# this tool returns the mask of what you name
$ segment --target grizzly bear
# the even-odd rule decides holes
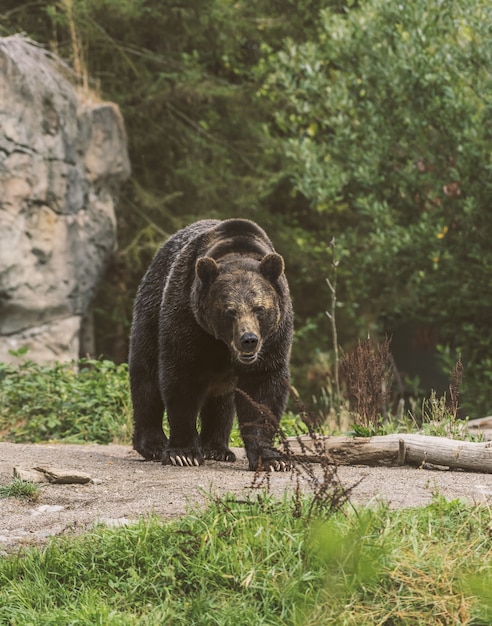
[[[134,418],[133,446],[144,458],[174,465],[200,465],[207,459],[234,461],[235,456],[228,446],[235,413],[251,470],[263,469],[284,470],[288,465],[283,456],[272,447],[273,438],[286,404],[289,388],[289,362],[293,331],[293,311],[282,257],[276,253],[266,233],[254,222],[244,219],[199,221],[179,231],[168,239],[156,254],[137,291],[130,342],[129,368]],[[169,439],[164,433],[162,423],[165,410],[169,427]],[[200,433],[196,430],[199,415]]]

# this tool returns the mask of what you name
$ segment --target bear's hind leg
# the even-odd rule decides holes
[[[235,409],[233,392],[225,395],[214,397],[209,397],[205,402],[200,412],[201,428],[200,437],[205,458],[214,460],[234,462],[237,458],[228,446],[233,423]]]
[[[158,387],[146,381],[141,380],[139,381],[132,377],[131,382],[134,421],[133,444],[133,448],[138,452],[147,460],[155,460],[160,461],[167,446],[168,442],[167,438],[163,431],[162,426],[164,407]]]

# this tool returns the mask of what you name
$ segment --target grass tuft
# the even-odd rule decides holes
[[[9,485],[0,485],[0,498],[9,498],[9,497],[22,499],[26,499],[32,502],[36,502],[39,498],[40,492],[38,486],[33,483],[27,481],[23,481],[19,479],[14,479]]]

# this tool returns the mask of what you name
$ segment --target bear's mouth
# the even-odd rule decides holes
[[[258,355],[257,351],[256,353],[240,353],[236,356],[240,362],[244,364],[249,364],[253,363],[257,360],[258,356]]]

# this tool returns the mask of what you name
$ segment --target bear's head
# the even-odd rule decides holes
[[[222,340],[230,349],[233,359],[243,364],[251,364],[260,359],[266,340],[277,331],[280,323],[282,307],[279,280],[283,274],[284,264],[282,257],[276,253],[266,254],[261,261],[248,257],[232,255],[218,261],[208,256],[199,258],[196,263],[193,296],[193,308],[196,320],[203,328],[217,339]]]

